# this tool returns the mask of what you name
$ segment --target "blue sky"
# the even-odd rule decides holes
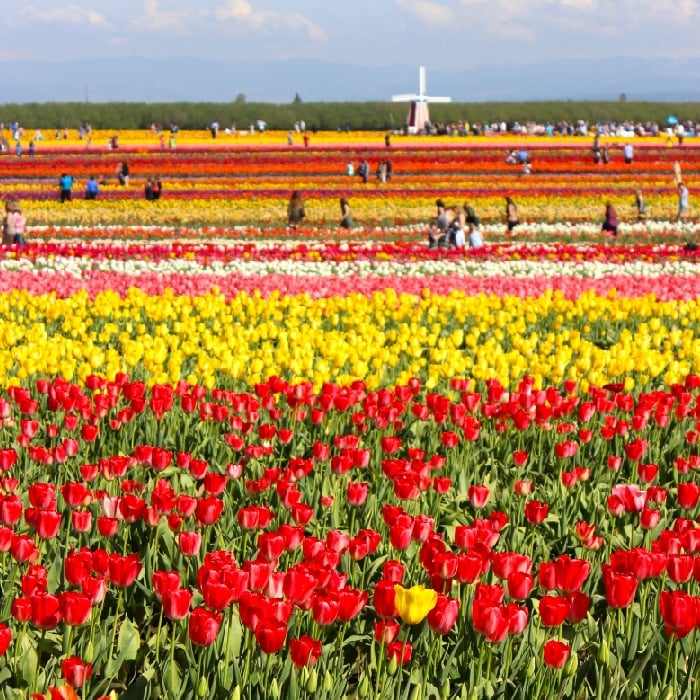
[[[700,0],[165,0],[112,0],[108,2],[72,0],[0,0],[3,24],[0,59],[83,59],[91,57],[190,57],[225,60],[312,58],[373,66],[412,65],[446,69],[481,64],[507,64],[564,58],[623,56],[688,58],[700,55],[696,38],[700,9]]]

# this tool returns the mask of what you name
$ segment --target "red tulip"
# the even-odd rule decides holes
[[[13,618],[19,622],[25,622],[31,619],[32,609],[32,603],[30,598],[15,598],[12,603],[11,608],[11,614]]]
[[[152,575],[152,585],[155,593],[158,599],[162,600],[163,596],[167,593],[177,589],[180,587],[180,573],[173,571],[155,570]]]
[[[272,620],[262,620],[254,627],[254,632],[257,644],[264,653],[269,654],[273,654],[280,650],[285,641],[287,630],[286,624]]]
[[[688,635],[696,625],[697,619],[697,610],[694,598],[682,591],[677,590],[672,592],[666,591],[661,591],[659,600],[660,604],[660,610],[666,633],[669,637],[682,638]]]
[[[412,647],[411,643],[407,641],[403,642],[397,641],[393,641],[387,645],[387,658],[390,660],[394,659],[400,666],[402,666],[410,662],[412,655]]]
[[[677,487],[678,502],[681,507],[687,510],[690,510],[695,508],[700,498],[700,485],[692,482],[687,482],[685,483],[679,483]]]
[[[290,654],[291,660],[295,667],[300,668],[305,666],[312,667],[321,656],[322,648],[322,642],[307,635],[302,635],[300,638],[289,640]]]
[[[339,604],[338,611],[338,620],[346,622],[355,618],[367,604],[369,595],[366,591],[362,591],[352,588],[347,587],[337,591],[336,596]]]
[[[349,482],[347,486],[347,500],[349,505],[357,507],[364,505],[368,494],[368,482]]]
[[[56,595],[45,593],[37,593],[30,597],[31,603],[31,621],[34,626],[44,630],[54,629],[62,619],[61,607],[59,599]]]
[[[333,623],[337,619],[339,610],[339,604],[337,600],[331,596],[320,594],[314,594],[312,601],[312,612],[314,620],[321,625],[328,625]]]
[[[187,617],[193,594],[189,589],[180,588],[166,592],[162,599],[163,613],[167,618],[173,621],[181,620]]]
[[[112,583],[119,587],[128,587],[135,581],[141,569],[142,565],[137,553],[124,556],[114,553],[109,556],[109,578]]]
[[[178,536],[178,542],[180,551],[183,556],[190,557],[198,556],[201,546],[202,540],[202,536],[200,532],[192,531],[181,531]]]
[[[374,633],[375,641],[379,644],[383,644],[386,646],[392,642],[397,638],[400,631],[400,623],[394,620],[386,619],[381,619],[374,622]]]
[[[547,595],[540,599],[538,611],[543,624],[546,626],[558,626],[563,623],[570,611],[570,604],[566,597]]]
[[[5,623],[0,623],[0,656],[4,655],[8,648],[12,638],[12,633],[11,629]]]
[[[527,598],[534,587],[534,579],[531,574],[523,571],[517,571],[510,574],[507,579],[508,595],[515,600],[524,600]]]
[[[222,617],[221,613],[210,611],[203,607],[197,607],[191,613],[189,617],[188,634],[192,643],[202,646],[210,646],[215,640],[220,628]]]
[[[580,590],[588,576],[590,572],[590,564],[587,560],[572,558],[567,555],[561,555],[554,564],[554,569],[556,580],[556,588],[563,593],[571,593]]]
[[[590,597],[581,592],[577,591],[569,594],[566,597],[570,607],[566,620],[571,624],[575,624],[581,621],[585,618],[590,606]]]
[[[223,501],[213,496],[209,496],[204,498],[199,499],[196,506],[195,517],[199,526],[209,526],[215,523],[221,515],[224,506]]]
[[[66,625],[79,626],[85,624],[89,619],[92,608],[92,602],[89,596],[79,593],[69,591],[59,594],[59,598],[62,617]]]
[[[395,606],[395,586],[393,581],[387,580],[381,580],[376,584],[373,596],[373,604],[376,614],[381,617],[396,617],[398,613]]]
[[[451,631],[455,624],[458,616],[460,600],[439,594],[437,602],[434,608],[428,613],[427,620],[430,627],[436,634],[445,635]]]
[[[546,642],[543,649],[544,657],[544,661],[547,666],[558,669],[563,668],[569,658],[571,649],[569,645],[555,640],[551,640]]]
[[[534,501],[528,501],[525,505],[525,519],[531,524],[536,525],[542,523],[547,516],[549,507],[548,504],[536,500]]]
[[[485,598],[479,598],[475,597],[472,604],[472,616],[474,629],[480,634],[484,635],[488,642],[498,643],[504,640],[508,633],[509,628],[508,619],[504,612],[503,606],[499,603],[495,603]]]
[[[676,583],[685,583],[690,579],[693,573],[694,565],[694,557],[688,554],[678,554],[669,556],[667,562],[667,571],[670,579]]]
[[[86,680],[90,679],[92,668],[92,664],[86,663],[78,656],[72,656],[63,660],[61,667],[62,674],[67,683],[73,688],[78,688],[82,687]]]
[[[473,507],[478,509],[483,508],[488,500],[491,491],[484,485],[471,485],[468,490],[468,497]]]
[[[630,574],[618,573],[609,568],[603,569],[603,579],[606,590],[606,598],[609,606],[615,608],[623,608],[627,607],[632,603],[637,589],[638,581],[636,577]]]

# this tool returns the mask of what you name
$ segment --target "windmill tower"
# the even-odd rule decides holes
[[[425,94],[426,86],[426,78],[425,67],[421,66],[419,69],[419,90],[418,94],[412,94],[396,95],[391,98],[393,102],[411,102],[406,124],[408,128],[408,132],[414,134],[419,132],[425,128],[426,124],[430,122],[429,111],[429,102],[440,103],[447,103],[451,102],[451,97],[430,97]]]

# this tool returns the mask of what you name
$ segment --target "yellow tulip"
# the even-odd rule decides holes
[[[395,593],[395,606],[402,620],[407,624],[420,624],[437,603],[438,597],[438,592],[432,589],[427,589],[422,585],[416,585],[408,589],[398,584],[394,585]]]

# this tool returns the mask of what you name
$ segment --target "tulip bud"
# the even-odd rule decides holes
[[[601,663],[607,666],[610,662],[610,654],[608,645],[606,639],[603,639],[599,647],[597,656],[597,660]]]
[[[478,700],[478,694],[476,689],[474,686],[470,692],[467,700]]]
[[[83,660],[87,663],[94,663],[94,646],[92,642],[93,641],[89,641],[82,656]]]
[[[230,700],[240,700],[241,696],[241,691],[240,686],[237,685],[233,690],[231,696]]]
[[[369,695],[370,689],[370,684],[367,675],[363,675],[360,681],[358,688],[358,696],[361,698],[365,698]]]
[[[397,672],[398,668],[398,664],[397,660],[395,656],[392,656],[389,663],[387,667],[387,673],[392,676]]]
[[[324,693],[330,693],[334,686],[334,681],[332,676],[329,671],[326,671],[324,675],[323,686],[322,684],[322,689]]]
[[[318,674],[317,670],[312,668],[308,673],[308,677],[305,684],[305,688],[308,693],[315,693],[317,689],[318,685]],[[306,671],[306,666],[303,670]]]
[[[532,656],[528,665],[526,672],[526,676],[527,678],[531,678],[535,675],[536,669],[536,661],[534,656]]]
[[[279,697],[279,687],[276,678],[273,678],[270,683],[269,693],[272,698],[275,698]]]
[[[570,655],[570,656],[567,662],[564,667],[563,672],[565,676],[574,676],[578,668],[578,655],[574,653]]]
[[[414,686],[411,693],[409,697],[409,700],[422,700],[422,687],[420,684]]]
[[[667,686],[661,694],[658,700],[673,700],[674,696],[674,690],[672,684],[671,686]]]
[[[441,700],[447,700],[450,696],[450,684],[448,679],[443,684],[440,689],[440,696]]]
[[[209,694],[209,686],[208,681],[206,676],[202,676],[199,681],[197,692],[197,696],[201,698],[206,698]]]

